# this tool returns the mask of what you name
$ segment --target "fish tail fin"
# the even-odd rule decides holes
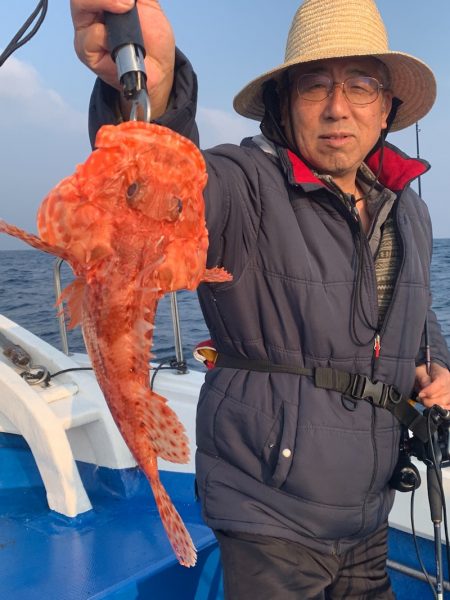
[[[151,393],[151,399],[152,411],[151,415],[147,415],[146,423],[149,436],[158,456],[165,460],[176,463],[188,463],[190,454],[189,443],[184,426],[179,420],[175,412],[169,407],[165,398],[152,390]]]
[[[186,567],[191,567],[195,566],[197,558],[196,550],[191,537],[161,482],[157,473],[150,478],[150,483],[161,519],[171,545],[180,564]]]
[[[202,280],[206,282],[222,282],[231,281],[233,278],[231,274],[227,272],[224,268],[215,267],[211,269],[206,269],[204,276]]]
[[[60,311],[58,315],[64,312],[62,301],[66,301],[66,311],[69,319],[68,328],[72,329],[82,322],[82,308],[83,298],[86,282],[83,277],[78,277],[67,286],[66,287],[56,301],[56,306],[60,306]]]

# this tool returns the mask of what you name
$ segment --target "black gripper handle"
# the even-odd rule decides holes
[[[129,44],[133,44],[140,47],[145,58],[145,49],[136,4],[131,10],[125,13],[118,14],[105,11],[105,23],[107,30],[108,48],[114,60],[119,47]]]

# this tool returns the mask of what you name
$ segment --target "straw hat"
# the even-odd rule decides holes
[[[436,82],[432,71],[425,63],[410,55],[389,50],[387,35],[381,16],[373,0],[305,0],[295,14],[288,36],[284,63],[253,80],[237,94],[234,100],[234,108],[241,115],[261,121],[265,111],[262,96],[263,84],[270,79],[277,80],[286,69],[295,65],[323,59],[352,56],[370,56],[378,58],[388,67],[391,77],[391,92],[402,101],[391,127],[391,131],[399,130],[407,127],[426,115],[433,105],[436,95]]]

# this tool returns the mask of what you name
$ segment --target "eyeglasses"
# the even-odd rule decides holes
[[[378,98],[380,90],[384,87],[378,80],[372,77],[364,76],[358,76],[350,77],[342,82],[334,82],[331,78],[326,75],[318,74],[305,74],[298,77],[296,84],[296,88],[300,98],[310,101],[317,102],[323,101],[333,93],[335,86],[342,86],[343,93],[349,102],[356,105],[365,105],[373,103]]]

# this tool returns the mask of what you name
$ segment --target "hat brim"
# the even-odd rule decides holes
[[[267,72],[253,80],[236,95],[233,102],[234,109],[243,116],[256,120],[261,121],[265,111],[262,94],[264,83],[272,79],[278,80],[285,71],[293,66],[306,63],[329,58],[358,57],[371,57],[378,58],[388,67],[391,78],[391,90],[394,96],[402,101],[390,130],[397,131],[406,128],[424,117],[434,104],[436,97],[436,82],[433,72],[424,62],[406,53],[391,51],[383,54],[354,54],[350,55],[311,57],[303,56],[301,60],[295,59],[287,62]]]

